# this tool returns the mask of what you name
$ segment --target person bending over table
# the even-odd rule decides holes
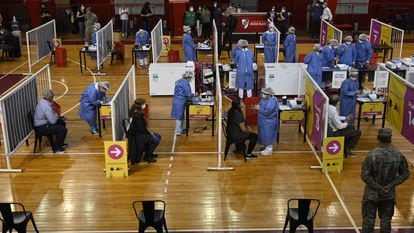
[[[67,134],[66,124],[63,117],[59,117],[58,113],[54,110],[53,106],[54,100],[53,102],[54,95],[53,90],[48,89],[43,92],[42,99],[39,100],[34,113],[34,126],[38,132],[44,135],[56,135],[56,141],[54,145],[53,151],[57,154],[65,153],[65,148],[69,145],[64,142]]]
[[[353,40],[352,36],[346,36],[345,38],[345,42],[340,45],[339,46],[336,51],[336,55],[337,55],[339,59],[338,64],[345,64],[349,66],[351,66],[355,64],[356,53],[355,46],[351,44]]]
[[[87,122],[89,125],[91,134],[98,135],[97,123],[96,118],[97,110],[97,106],[104,104],[106,101],[106,93],[110,87],[109,82],[96,82],[98,83],[93,83],[88,86],[83,93],[80,100],[80,107],[79,114],[80,118]]]
[[[136,33],[135,38],[135,46],[137,46],[141,47],[149,44],[150,43],[149,38],[149,33],[143,29],[141,29]],[[139,61],[139,63],[141,67],[145,67],[148,66],[148,60],[149,52],[143,52],[139,51],[141,52],[136,52],[136,55]]]
[[[320,54],[321,48],[320,44],[315,44],[313,47],[313,51],[306,55],[304,59],[304,63],[307,64],[307,70],[311,76],[321,88],[323,88],[322,79],[322,55]]]
[[[190,83],[193,77],[193,73],[189,71],[187,71],[181,76],[183,77],[175,82],[174,94],[172,104],[171,117],[176,119],[175,135],[179,136],[184,133],[185,128],[182,123],[184,118],[184,113],[186,105],[188,99],[191,98],[192,94]]]
[[[336,108],[340,98],[336,95],[329,97],[328,116],[328,125],[332,130],[334,136],[344,136],[344,153],[345,157],[355,157],[358,155],[354,153],[353,154],[352,149],[354,149],[358,142],[361,135],[361,131],[357,129],[352,125],[348,122],[352,119],[352,115],[350,114],[346,116],[340,116],[338,113]]]

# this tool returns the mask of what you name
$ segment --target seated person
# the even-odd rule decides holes
[[[251,154],[256,144],[258,139],[258,135],[250,130],[246,123],[241,110],[241,99],[237,98],[232,101],[232,106],[228,112],[228,119],[226,131],[227,131],[227,137],[236,142],[236,145],[240,143],[245,143],[246,140],[249,140],[249,144],[247,150],[243,152],[246,156],[247,159],[257,158],[257,155]]]
[[[54,152],[58,154],[65,153],[65,149],[68,145],[64,143],[67,133],[66,123],[63,118],[59,117],[57,111],[56,113],[54,109],[53,104],[54,93],[49,88],[43,92],[43,98],[39,100],[35,110],[34,117],[34,126],[36,130],[40,133],[44,135],[52,135],[56,136],[56,140],[54,144],[54,149],[53,147]]]
[[[357,129],[352,125],[348,122],[352,119],[352,113],[347,116],[339,116],[338,112],[336,108],[340,98],[336,95],[329,97],[328,116],[328,125],[332,130],[334,136],[344,136],[344,153],[345,157],[355,157],[358,155],[354,153],[353,154],[352,149],[354,149],[358,142],[361,135],[361,131]]]
[[[153,158],[159,156],[156,154],[154,154],[154,151],[159,144],[161,139],[161,135],[155,132],[151,132],[148,130],[146,121],[144,117],[144,110],[146,106],[144,99],[138,98],[130,109],[129,114],[132,119],[130,126],[127,133],[129,150],[128,151],[128,157],[132,164],[140,162],[142,154],[145,151],[144,161],[146,161],[149,163],[158,162]]]

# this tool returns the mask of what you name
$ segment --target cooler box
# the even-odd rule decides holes
[[[55,49],[55,59],[57,67],[66,67],[67,65],[67,53],[65,48],[63,48],[59,47]]]
[[[247,125],[257,125],[258,111],[253,107],[259,103],[260,99],[259,97],[246,97],[242,100],[244,101],[245,109],[245,118]]]

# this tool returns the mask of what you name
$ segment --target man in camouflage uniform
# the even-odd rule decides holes
[[[91,7],[87,7],[86,9],[85,20],[85,37],[88,42],[90,42],[92,38],[92,34],[95,32],[94,27],[95,23],[98,23],[98,19],[96,14],[91,11]]]
[[[362,164],[361,177],[365,184],[365,188],[363,196],[362,211],[363,222],[362,225],[362,233],[373,233],[377,210],[380,220],[380,233],[391,233],[391,222],[394,212],[394,206],[396,198],[395,190],[396,186],[402,183],[409,178],[410,173],[408,169],[408,164],[406,159],[404,156],[398,149],[391,147],[391,141],[392,133],[391,129],[385,128],[379,130],[377,137],[378,143],[378,147],[370,151]]]

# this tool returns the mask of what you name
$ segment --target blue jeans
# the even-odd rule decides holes
[[[81,40],[84,40],[85,38],[85,26],[84,22],[78,22],[79,32],[79,33]]]
[[[152,155],[158,145],[160,144],[161,136],[159,133],[155,133],[155,131],[152,135],[153,139],[150,146],[149,151],[151,155]]]
[[[128,34],[128,20],[121,20],[121,34],[127,36]]]

